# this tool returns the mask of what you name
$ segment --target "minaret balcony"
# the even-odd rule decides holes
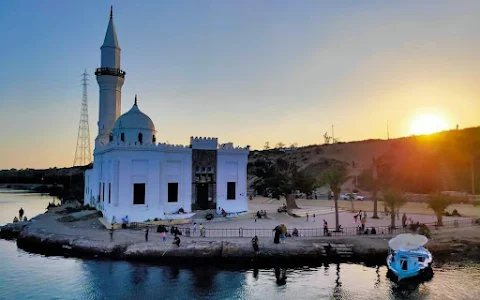
[[[120,69],[112,68],[97,68],[95,72],[95,75],[98,76],[104,75],[117,76],[123,78],[125,78],[126,72]]]

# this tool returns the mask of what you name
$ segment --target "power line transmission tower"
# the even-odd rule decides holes
[[[88,76],[86,69],[82,75],[83,95],[82,94],[81,112],[80,119],[79,123],[77,141],[75,155],[73,166],[82,166],[90,164],[92,160],[91,159],[90,135],[89,133],[88,110],[87,86],[88,84]]]

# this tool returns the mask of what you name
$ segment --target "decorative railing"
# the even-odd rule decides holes
[[[181,233],[186,236],[222,237],[228,237],[232,238],[237,237],[251,237],[255,236],[262,237],[273,237],[274,235],[273,229],[266,229],[262,228],[258,229],[246,228],[228,228],[230,229],[206,228],[203,229],[202,236],[198,228],[194,233],[192,228],[173,225],[178,228]],[[336,232],[333,228],[329,228],[326,232],[323,228],[298,228],[299,235],[303,237],[347,236],[365,235],[365,233],[357,227],[347,227],[340,230]],[[434,230],[475,226],[476,224],[476,219],[464,218],[466,219],[461,219],[443,222],[443,226],[439,226],[435,223],[424,223],[429,229]],[[394,235],[402,233],[410,233],[416,231],[412,229],[411,225],[404,227],[397,227],[393,229],[388,226],[366,226],[365,229],[370,229],[375,228],[376,232],[376,235]],[[155,230],[158,225],[153,225],[146,223],[130,223],[130,229],[138,230],[148,227],[152,230]],[[288,228],[288,233],[293,234],[293,228]],[[169,230],[171,226],[166,224],[165,227]],[[208,223],[206,222],[206,227],[208,227]]]
[[[117,76],[123,78],[125,77],[126,73],[126,72],[120,69],[112,68],[97,68],[95,72],[96,77],[97,76],[102,75],[106,75]]]

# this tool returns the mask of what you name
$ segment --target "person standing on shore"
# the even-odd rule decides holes
[[[145,241],[148,242],[149,228],[147,227],[145,231]]]
[[[19,220],[22,220],[23,219],[24,211],[22,207],[21,207],[19,211]]]
[[[113,224],[110,229],[110,233],[109,231],[110,237],[110,241],[113,242],[113,235],[114,229]]]
[[[310,214],[306,213],[306,220],[308,223],[309,219],[309,215]]]
[[[197,224],[198,223],[194,222],[193,227],[193,237],[196,233],[197,229]]]
[[[162,233],[162,240],[165,244],[166,242],[166,233],[164,230]]]
[[[313,214],[313,222],[315,222],[315,214]]]

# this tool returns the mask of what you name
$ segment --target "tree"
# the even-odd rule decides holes
[[[285,144],[283,142],[279,142],[276,144],[276,148],[279,149],[281,149],[285,147]]]
[[[291,144],[290,147],[291,148],[297,148],[298,147],[298,143],[296,142],[295,142]]]
[[[332,137],[328,135],[328,132],[324,132],[326,133],[323,135],[324,140],[324,144],[330,144],[330,142],[332,138]]]
[[[303,171],[298,171],[298,167],[293,163],[291,163],[281,158],[274,161],[268,160],[255,160],[253,173],[257,178],[254,183],[255,189],[261,193],[269,193],[274,198],[279,199],[283,195],[286,199],[287,209],[291,209],[298,208],[293,194],[295,190],[310,192],[315,187],[317,183],[311,175]]]
[[[406,198],[399,192],[393,189],[388,189],[383,192],[383,200],[384,206],[388,208],[390,212],[391,220],[391,225],[392,229],[395,228],[395,216],[396,212],[398,212],[400,208],[404,206],[407,202]]]
[[[269,150],[270,149],[270,145],[268,141],[266,143],[265,141],[264,150]]]
[[[460,200],[456,197],[451,196],[437,192],[438,193],[432,193],[428,196],[428,200],[427,203],[429,208],[433,210],[437,218],[437,224],[440,226],[444,225],[443,224],[443,215],[447,207],[452,204],[460,202],[458,201]]]
[[[343,169],[329,169],[324,172],[323,177],[323,182],[329,186],[334,195],[335,211],[335,219],[336,231],[339,227],[339,221],[338,204],[338,200],[341,189],[341,185],[347,180],[346,170],[342,168]]]
[[[354,193],[350,193],[349,195],[349,199],[351,203],[351,212],[355,212],[354,204],[355,198],[356,197],[352,194]]]

